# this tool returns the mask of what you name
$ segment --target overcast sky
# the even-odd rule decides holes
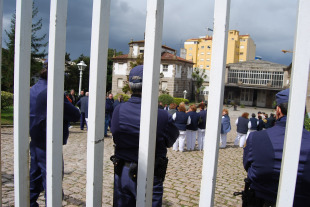
[[[291,63],[292,59],[292,55],[287,53],[282,53],[281,50],[293,50],[297,10],[297,0],[262,0],[258,1],[240,0],[231,0],[229,29],[239,30],[241,34],[250,34],[256,45],[256,55],[261,57],[265,60],[287,65]],[[213,18],[214,0],[165,0],[165,6],[163,32],[163,44],[178,50],[178,54],[186,39],[196,38],[207,34],[207,27],[213,28]],[[143,40],[144,36],[146,11],[146,4],[147,0],[111,0],[109,47],[128,54],[128,44],[132,38],[134,41]],[[92,0],[68,0],[67,42],[66,51],[71,54],[71,59],[76,59],[81,53],[89,57],[91,36]],[[35,0],[35,4],[39,10],[38,16],[43,18],[43,33],[48,33],[49,23],[49,18],[50,0]],[[10,20],[15,10],[16,4],[16,0],[4,0],[3,28],[8,30],[10,25]],[[3,41],[7,39],[6,33],[3,33]],[[6,47],[4,41],[2,47]]]

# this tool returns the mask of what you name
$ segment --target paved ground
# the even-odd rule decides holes
[[[199,197],[203,151],[182,152],[175,152],[170,149],[168,151],[169,163],[168,170],[164,186],[164,197],[163,206],[198,206]],[[272,109],[246,108],[239,108],[238,111],[234,111],[230,108],[230,114],[232,130],[228,135],[228,148],[219,150],[218,170],[216,183],[215,202],[215,206],[241,206],[241,197],[233,197],[233,192],[242,190],[244,184],[243,181],[246,175],[242,165],[242,160],[243,150],[233,146],[233,142],[236,135],[236,128],[234,124],[236,118],[246,111],[250,113],[261,111],[265,111],[266,113],[270,113]],[[86,190],[86,143],[87,135],[86,131],[81,131],[78,127],[74,127],[69,131],[71,132],[68,143],[63,149],[65,166],[64,165],[65,173],[63,183],[63,187],[65,195],[65,199],[62,206],[85,206]],[[1,138],[2,192],[3,206],[14,206],[13,157],[13,128],[2,128],[1,133]],[[113,144],[111,138],[106,138],[104,145],[103,199],[103,206],[112,206],[113,194],[113,167],[109,158],[113,153]],[[40,196],[40,206],[44,206],[44,201],[43,196]]]

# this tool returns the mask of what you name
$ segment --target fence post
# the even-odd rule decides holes
[[[137,200],[136,207],[148,206],[152,206],[152,197],[155,153],[158,106],[158,93],[159,89],[158,84],[159,80],[161,55],[162,39],[163,18],[164,8],[164,0],[147,0],[147,11],[145,37],[145,47],[143,81],[141,113],[140,127],[139,148],[138,173]]]
[[[3,16],[3,0],[0,0],[0,48],[2,48],[2,32]],[[0,172],[2,172],[1,157],[1,112],[0,115]],[[2,182],[0,182],[0,207],[2,207]],[[2,51],[0,54],[0,65],[2,65]],[[0,181],[2,181],[2,173],[0,173]],[[0,80],[0,93],[1,91],[1,85],[2,83],[0,78]],[[0,77],[2,77],[1,68],[0,66]],[[1,98],[0,100],[0,110],[1,108]]]
[[[51,207],[54,206],[62,206],[62,170],[63,160],[62,155],[63,133],[63,117],[64,95],[64,76],[65,56],[66,36],[67,6],[68,0],[52,0],[50,10],[49,46],[48,57],[49,58],[48,65],[48,81],[47,112],[46,128],[47,132],[46,141],[47,145],[46,166],[47,170],[46,174],[47,184],[47,206]]]
[[[227,35],[229,26],[230,4],[230,0],[215,0],[214,17],[214,28],[212,48],[211,72],[210,84],[209,89],[210,87],[208,106],[211,110],[208,110],[205,138],[206,142],[204,146],[204,155],[202,172],[202,176],[199,206],[213,206],[214,200],[218,159],[219,137],[221,126],[220,128],[221,118],[221,113],[223,105],[224,85],[224,80],[226,67]]]
[[[32,0],[16,0],[16,19],[15,42],[14,78],[14,180],[15,202],[15,206],[29,206],[29,169],[28,165],[29,161],[29,111],[30,91],[30,65],[31,43],[32,12]]]
[[[102,206],[102,186],[103,160],[104,138],[105,112],[105,103],[107,68],[108,47],[109,35],[110,7],[110,0],[93,0],[92,32],[91,41],[91,53],[89,89],[89,103],[91,103],[89,109],[88,129],[87,150],[87,175],[86,198],[86,205],[94,207]]]
[[[293,57],[291,83],[289,101],[289,105],[287,117],[283,155],[277,201],[277,206],[293,206],[294,197],[298,167],[303,126],[306,98],[308,80],[310,57],[310,44],[309,40],[310,26],[310,13],[309,15],[310,4],[310,0],[299,0],[298,13],[295,38],[295,45]]]

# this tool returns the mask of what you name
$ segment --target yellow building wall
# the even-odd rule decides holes
[[[239,38],[239,31],[235,30],[231,30],[228,32],[227,49],[227,55],[226,64],[239,62],[239,47],[240,43]]]
[[[250,35],[240,35],[238,30],[229,30],[228,34],[227,55],[226,64],[232,63],[236,63],[242,61],[254,60],[255,58],[256,45]],[[197,68],[210,70],[211,68],[212,41],[212,37],[206,36],[207,37],[186,40],[184,44],[184,48],[186,49],[186,59],[194,62],[194,68],[197,67]]]
[[[189,41],[188,39],[184,45],[185,50],[186,48],[186,60],[189,60],[194,62],[195,63],[193,67],[197,67],[198,48],[199,44],[198,39],[190,39]]]

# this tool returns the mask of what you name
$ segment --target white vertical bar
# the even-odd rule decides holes
[[[48,86],[47,109],[47,158],[46,156],[47,164],[47,171],[46,175],[47,183],[47,206],[51,207],[54,206],[62,206],[62,155],[63,133],[63,116],[64,94],[64,77],[65,57],[66,35],[67,9],[67,0],[51,0],[50,17],[49,49],[48,74]]]
[[[29,114],[30,86],[30,65],[31,43],[32,10],[32,0],[17,0],[16,5],[16,18],[15,41],[15,50],[14,73],[14,177],[15,199],[15,206],[29,206],[29,169],[28,165],[29,159]]]
[[[289,101],[286,129],[282,165],[281,170],[277,201],[277,206],[293,206],[294,196],[299,160],[300,150],[302,135],[306,98],[308,80],[310,57],[310,44],[309,40],[310,26],[310,15],[309,11],[310,7],[310,0],[299,0],[299,6],[298,15],[296,28],[295,43],[293,58],[291,82]]]
[[[145,206],[152,206],[152,199],[153,181],[154,171],[155,151],[158,108],[157,104],[159,87],[158,86],[160,70],[161,53],[164,6],[164,0],[147,0],[146,32],[145,30],[145,50],[144,59],[143,86],[142,95],[141,114],[140,127],[139,150],[138,172],[137,201],[136,206],[140,207]]]
[[[214,200],[214,193],[215,189],[218,158],[219,137],[220,131],[221,115],[224,91],[224,79],[226,67],[227,35],[229,26],[230,4],[230,0],[215,0],[214,17],[214,27],[212,49],[212,58],[211,63],[212,69],[210,73],[210,87],[208,108],[213,109],[208,111],[205,137],[206,143],[204,146],[204,155],[202,172],[202,176],[199,206],[213,206]]]
[[[103,162],[104,137],[105,103],[107,67],[108,46],[109,36],[110,5],[110,0],[93,0],[93,7],[92,28],[91,45],[90,80],[89,92],[90,90],[89,101],[92,105],[89,109],[87,152],[87,168],[86,205],[94,207],[101,206],[102,204],[102,184]]]
[[[0,0],[0,48],[2,48],[2,32],[3,16],[3,0]],[[0,115],[0,172],[2,172],[1,157],[1,112]],[[0,207],[2,207],[2,183],[1,181],[0,184]],[[2,65],[2,52],[0,52],[0,65]],[[2,181],[2,173],[0,173],[0,180]],[[0,76],[2,78],[1,68],[0,66]],[[0,93],[1,91],[1,78],[0,79]],[[1,108],[1,98],[0,100],[0,110]]]

